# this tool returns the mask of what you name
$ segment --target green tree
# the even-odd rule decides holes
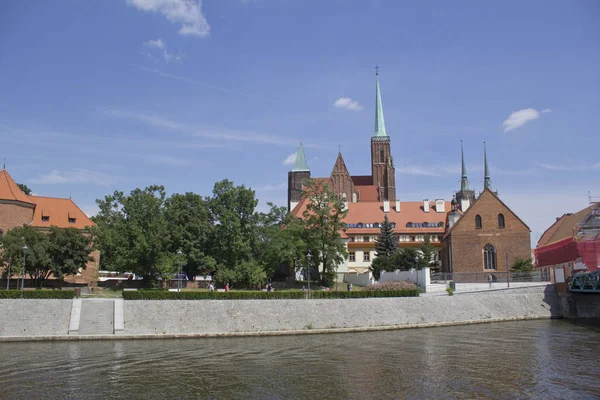
[[[511,271],[514,272],[528,272],[532,271],[533,267],[533,263],[531,258],[525,259],[518,258],[512,263],[511,267]]]
[[[423,261],[424,267],[430,266],[434,260],[434,255],[435,257],[436,250],[432,243],[429,235],[425,235],[423,244],[420,249],[421,253],[421,257]]]
[[[193,279],[195,275],[213,273],[216,269],[216,261],[211,255],[210,240],[213,233],[213,223],[208,202],[199,195],[190,192],[183,194],[174,194],[165,201],[165,216],[170,238],[170,253],[175,254],[180,250],[182,251],[181,261],[183,270],[189,279]]]
[[[11,273],[22,274],[24,261],[23,246],[27,246],[25,257],[25,272],[35,283],[36,287],[43,287],[44,281],[53,276],[61,279],[66,276],[78,273],[80,269],[85,269],[88,262],[93,260],[90,254],[93,250],[89,236],[74,228],[60,228],[52,226],[48,234],[27,226],[13,228],[4,235],[3,242],[3,250],[1,256],[2,262],[6,262],[10,259],[12,263]]]
[[[221,269],[233,269],[240,263],[253,260],[258,243],[258,237],[256,229],[257,217],[255,210],[258,203],[253,190],[243,186],[235,186],[230,180],[224,180],[214,184],[213,196],[209,201],[209,207],[212,217],[215,222],[211,240],[212,253],[217,263],[216,268],[217,272]],[[224,272],[218,275],[223,276]]]
[[[303,196],[307,198],[307,206],[302,218],[306,229],[306,240],[308,249],[311,255],[311,264],[322,267],[321,283],[326,286],[330,286],[336,274],[337,266],[344,261],[347,256],[345,245],[340,236],[340,232],[345,226],[343,220],[347,214],[343,201],[336,193],[332,191],[328,183],[318,180],[311,180],[304,186]]]
[[[158,277],[171,275],[176,270],[177,260],[169,251],[170,247],[168,226],[165,216],[165,194],[164,187],[155,185],[142,189],[134,189],[127,197],[123,192],[115,191],[113,195],[106,196],[104,200],[97,200],[100,210],[93,219],[97,226],[93,231],[98,240],[101,257],[100,261],[103,268],[123,272],[133,272],[144,277],[146,283],[149,287]]]
[[[26,185],[25,184],[17,183],[18,186],[25,195],[30,196],[32,193],[31,189]]]
[[[376,257],[372,262],[369,268],[372,273],[375,280],[379,280],[382,272],[396,270],[392,263],[393,256],[382,255]]]
[[[297,260],[303,259],[306,253],[306,243],[304,239],[304,226],[296,217],[288,213],[286,207],[278,207],[271,203],[268,203],[270,209],[268,213],[260,213],[258,216],[258,224],[257,229],[258,233],[259,243],[257,250],[256,259],[264,266],[267,276],[272,277],[279,271],[288,276],[294,272],[290,270],[286,271],[282,271],[281,267],[286,265],[292,268]]]
[[[387,215],[385,215],[384,220],[380,226],[380,232],[376,240],[376,253],[377,257],[384,256],[390,256],[395,253],[397,249],[398,239],[396,235],[394,234],[392,225],[389,220]]]
[[[410,247],[400,249],[400,250],[392,256],[392,264],[394,268],[400,270],[407,271],[411,269],[415,269],[419,270],[424,268],[427,264],[424,259],[421,253],[417,249]]]

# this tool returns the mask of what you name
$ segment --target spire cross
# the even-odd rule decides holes
[[[376,74],[377,75],[378,75],[378,71],[379,69],[378,65],[375,66]]]
[[[6,169],[6,158],[4,158],[3,169]]]
[[[341,153],[341,151],[342,145],[339,145],[337,146],[339,150],[339,153]]]

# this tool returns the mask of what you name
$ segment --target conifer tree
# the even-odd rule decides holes
[[[380,232],[376,240],[376,253],[377,257],[384,256],[391,256],[396,252],[397,248],[397,237],[394,235],[392,226],[386,214],[384,220],[381,224],[380,228]]]

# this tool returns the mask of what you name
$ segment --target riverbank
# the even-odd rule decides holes
[[[77,299],[73,300],[0,300],[0,341],[172,338],[283,335],[352,332],[447,326],[560,317],[560,303],[553,286],[542,288],[529,288],[477,293],[409,298],[387,298],[307,300],[211,300],[189,301],[184,300],[156,301],[147,300],[139,301]]]

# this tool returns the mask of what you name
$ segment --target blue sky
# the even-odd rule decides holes
[[[209,196],[214,182],[226,178],[254,188],[262,202],[271,201],[286,205],[287,158],[302,140],[313,176],[329,176],[340,144],[350,174],[369,175],[369,146],[374,124],[375,64],[379,65],[384,112],[397,170],[397,190],[400,200],[449,199],[459,186],[460,139],[464,140],[466,162],[472,188],[483,189],[483,141],[487,142],[492,180],[502,199],[530,225],[534,241],[557,216],[587,206],[588,192],[600,197],[600,161],[598,142],[600,123],[600,3],[593,1],[505,1],[501,2],[278,0],[163,0],[45,1],[0,2],[0,157],[7,157],[7,168],[16,180],[27,184],[39,195],[71,197],[88,213],[95,213],[95,200],[117,189],[126,191],[156,183],[165,185],[169,193],[191,191]]]

